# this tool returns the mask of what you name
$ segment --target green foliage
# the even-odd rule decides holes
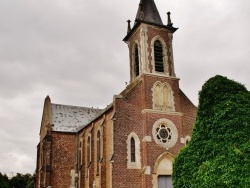
[[[250,92],[242,85],[225,77],[219,76],[215,76],[207,81],[203,86],[201,91],[199,94],[199,103],[195,125],[192,135],[192,139],[186,147],[182,149],[176,158],[173,169],[173,183],[175,188],[246,188],[250,188],[250,102]]]
[[[23,174],[17,173],[16,175],[9,179],[7,176],[8,175],[2,175],[0,172],[0,188],[34,188],[35,182],[35,175],[27,174]]]
[[[0,188],[9,188],[10,184],[9,186],[9,181],[7,175],[6,174],[2,175],[0,171]]]

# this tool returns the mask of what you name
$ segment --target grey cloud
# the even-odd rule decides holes
[[[126,34],[126,20],[134,21],[139,1],[127,1],[75,0],[71,1],[65,0],[52,0],[36,1],[24,0],[20,1],[6,0],[0,0],[0,88],[0,144],[0,149],[4,153],[0,155],[0,172],[25,172],[34,173],[36,160],[36,146],[38,142],[40,125],[44,98],[49,94],[53,103],[59,103],[92,107],[104,107],[112,101],[113,95],[122,91],[125,87],[125,82],[129,82],[129,73],[128,50],[127,45],[121,41]],[[167,21],[166,12],[171,11],[171,17],[175,27],[179,27],[174,36],[173,42],[176,74],[181,78],[180,85],[185,94],[196,104],[198,103],[198,92],[205,81],[216,74],[221,74],[238,81],[250,88],[249,76],[250,68],[249,64],[250,40],[249,34],[250,30],[249,13],[250,2],[246,0],[239,1],[229,0],[214,1],[208,0],[170,1],[155,0],[164,23]],[[15,157],[15,163],[11,162]]]

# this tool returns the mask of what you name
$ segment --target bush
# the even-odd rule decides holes
[[[192,135],[192,139],[186,147],[181,150],[175,160],[173,168],[173,183],[175,188],[237,188],[250,188],[250,101],[250,92],[241,84],[221,76],[215,76],[207,81],[203,86],[199,94],[199,103],[196,120]]]

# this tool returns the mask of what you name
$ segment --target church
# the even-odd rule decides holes
[[[158,11],[154,0],[140,0],[139,6],[133,27],[128,20],[127,33],[123,40],[128,46],[129,51],[130,81],[125,89],[113,97],[113,101],[104,109],[99,109],[52,103],[49,95],[45,99],[40,130],[40,140],[37,146],[36,188],[129,188],[172,188],[171,174],[173,160],[180,150],[191,138],[191,132],[196,116],[197,109],[179,87],[179,79],[175,74],[172,42],[174,32],[178,29],[173,26],[169,12],[166,19],[168,24],[164,25]]]

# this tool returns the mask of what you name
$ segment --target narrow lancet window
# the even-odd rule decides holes
[[[135,49],[134,54],[135,54],[134,57],[134,66],[135,76],[137,77],[139,74],[139,59],[138,46],[136,43],[135,46],[134,51]]]
[[[100,144],[101,139],[100,135],[100,131],[98,131],[97,134],[97,174],[99,174],[99,163],[101,159],[101,142]]]
[[[133,132],[132,132],[128,135],[127,142],[127,168],[130,169],[141,169],[141,164],[140,147],[140,141],[138,136]]]
[[[135,139],[132,137],[130,142],[131,146],[131,162],[135,162],[136,161],[135,148]]]
[[[158,72],[164,72],[163,54],[163,48],[161,42],[158,40],[156,40],[154,44],[154,51],[155,67],[155,71]]]
[[[91,142],[90,137],[89,135],[87,142],[87,168],[90,164],[91,160]]]

